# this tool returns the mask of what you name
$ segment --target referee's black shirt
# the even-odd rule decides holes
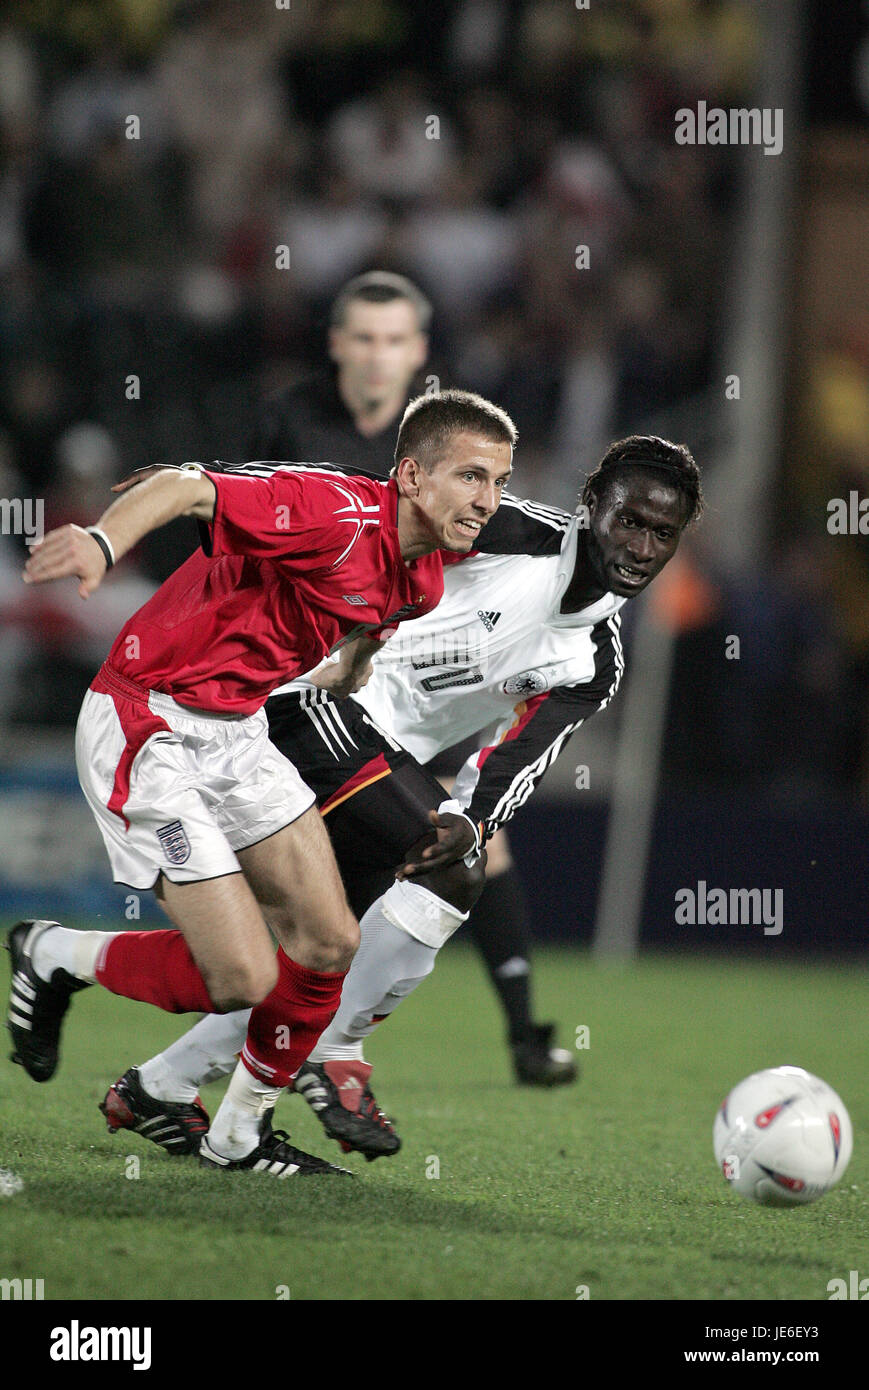
[[[325,370],[273,396],[260,409],[248,458],[266,460],[326,462],[386,477],[391,470],[400,414],[379,433],[368,437],[358,431],[353,417],[339,393],[335,373]]]

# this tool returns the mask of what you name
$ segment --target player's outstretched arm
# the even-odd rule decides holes
[[[50,531],[39,544],[34,546],[23,573],[24,582],[36,584],[72,576],[79,578],[79,594],[86,599],[99,585],[108,569],[147,534],[181,515],[189,515],[204,521],[213,520],[216,494],[214,486],[207,475],[197,470],[183,471],[169,469],[159,471],[134,487],[131,479],[112,489],[124,492],[101,516],[94,529],[99,532],[99,539],[87,529],[72,524]]]

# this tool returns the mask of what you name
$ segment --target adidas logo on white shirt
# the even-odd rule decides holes
[[[501,612],[486,612],[478,610],[477,615],[484,625],[487,631],[491,633],[495,625],[501,616]]]

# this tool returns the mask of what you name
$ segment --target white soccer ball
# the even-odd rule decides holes
[[[783,1066],[754,1073],[734,1087],[722,1104],[714,1122],[713,1145],[717,1163],[733,1192],[767,1206],[791,1206],[809,1204],[824,1195],[843,1175],[851,1158],[853,1139],[849,1115],[839,1095],[821,1079],[798,1067]]]

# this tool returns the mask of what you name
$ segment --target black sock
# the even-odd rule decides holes
[[[532,1027],[530,992],[530,932],[521,882],[514,867],[507,871],[488,880],[480,899],[471,911],[468,923],[475,944],[482,954],[491,980],[507,1016],[510,1044],[526,1041]]]

